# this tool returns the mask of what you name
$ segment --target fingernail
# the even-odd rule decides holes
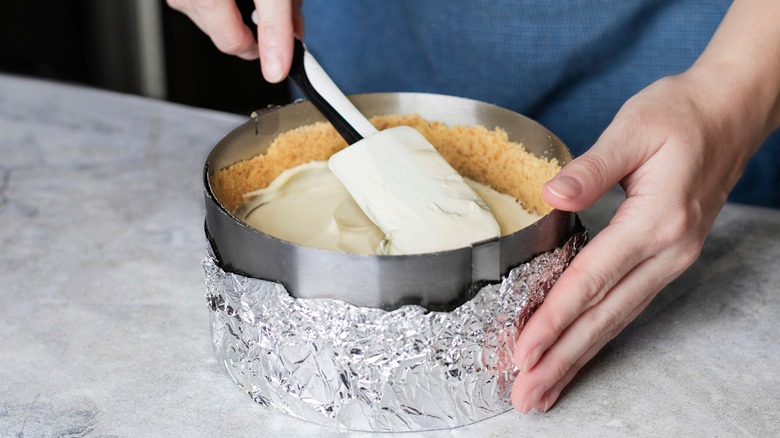
[[[534,409],[536,405],[544,394],[548,388],[544,385],[540,385],[528,394],[529,396],[526,401],[523,407],[522,412],[527,413]]]
[[[555,196],[562,199],[572,199],[578,197],[583,191],[582,185],[575,179],[566,175],[562,175],[554,178],[548,182],[546,184],[547,189]]]
[[[546,394],[544,406],[544,412],[546,412],[555,404],[557,400],[560,395],[560,389],[556,389]]]
[[[263,75],[268,82],[277,83],[283,79],[283,73],[284,75],[281,59],[281,53],[277,48],[272,48],[265,53],[262,60],[262,65]]]
[[[539,359],[541,355],[541,350],[538,346],[530,353],[525,362],[523,366],[522,372],[526,372],[535,366]]]

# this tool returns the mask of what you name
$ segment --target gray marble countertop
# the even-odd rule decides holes
[[[255,403],[229,379],[212,354],[201,261],[205,254],[201,173],[206,154],[219,139],[247,118],[102,91],[0,75],[0,406],[0,436],[316,436],[325,437],[365,435],[328,429],[268,411]],[[549,413],[525,415],[509,412],[465,428],[419,434],[428,437],[573,436],[779,436],[780,425],[780,211],[728,204],[723,210],[696,264],[660,294],[647,310],[584,369]],[[595,231],[603,227],[621,198],[614,192],[582,217]]]

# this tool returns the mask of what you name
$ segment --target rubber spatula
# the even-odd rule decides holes
[[[500,235],[499,226],[489,207],[439,153],[422,134],[412,127],[400,126],[378,131],[338,88],[301,42],[296,37],[290,76],[318,109],[331,123],[350,146],[335,154],[329,160],[329,168],[340,180],[365,214],[385,233],[386,239],[381,250],[385,254],[409,254],[426,253],[467,247],[474,243],[496,238]]]

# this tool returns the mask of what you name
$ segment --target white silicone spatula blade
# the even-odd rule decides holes
[[[329,161],[329,167],[342,182],[363,211],[386,234],[385,254],[409,254],[435,252],[466,247],[473,243],[498,237],[500,229],[490,209],[462,178],[418,131],[411,127],[401,126],[383,130],[333,155]]]

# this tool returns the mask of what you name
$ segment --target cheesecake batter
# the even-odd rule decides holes
[[[345,187],[368,218],[384,232],[387,245],[383,250],[390,254],[408,254],[429,253],[466,247],[474,243],[500,237],[500,227],[490,209],[458,173],[420,132],[409,126],[397,126],[380,131],[355,143],[331,156],[328,161],[329,167]]]
[[[272,236],[298,244],[323,249],[353,253],[379,255],[392,253],[383,233],[362,211],[341,183],[329,169],[326,161],[314,161],[283,171],[268,187],[244,194],[246,202],[235,212],[236,216],[248,224]],[[514,197],[500,193],[481,183],[466,179],[467,182],[492,210],[500,227],[501,236],[511,234],[537,221],[541,216],[527,212]]]

